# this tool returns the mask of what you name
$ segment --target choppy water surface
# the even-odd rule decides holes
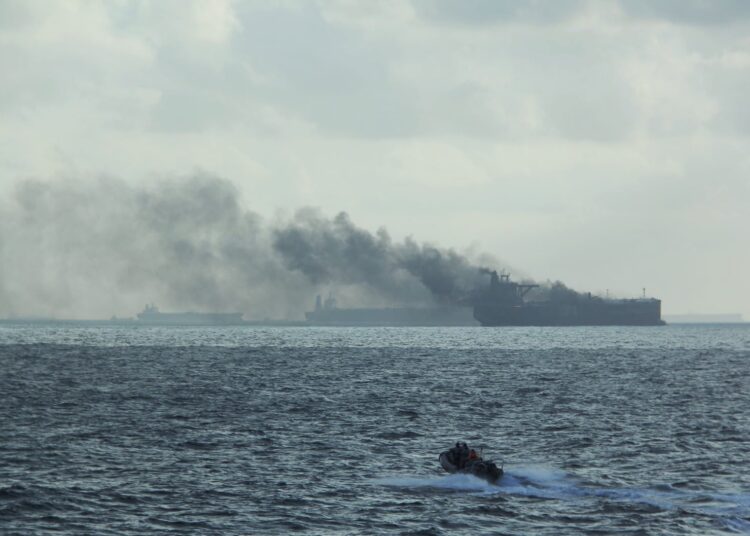
[[[247,534],[573,534],[750,534],[750,328],[746,326],[669,326],[662,328],[453,328],[449,329],[161,328],[71,325],[0,325],[0,534],[134,534],[153,533]],[[485,454],[505,461],[506,474],[496,487],[463,475],[445,476],[438,467],[437,454],[459,439],[486,445]]]

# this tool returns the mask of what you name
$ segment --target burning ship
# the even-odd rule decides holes
[[[475,326],[479,324],[483,326],[604,326],[608,325],[637,326],[653,326],[666,324],[661,318],[661,303],[659,299],[646,297],[631,299],[614,299],[578,293],[563,286],[552,287],[549,298],[541,300],[527,299],[527,294],[539,285],[518,283],[511,280],[508,274],[499,274],[495,271],[482,270],[490,276],[490,283],[456,300],[454,304],[429,307],[351,308],[338,308],[333,297],[323,300],[318,295],[314,311],[305,313],[308,325],[349,326]]]
[[[561,299],[540,301],[528,301],[524,298],[530,290],[539,286],[534,284],[521,284],[511,281],[508,274],[499,274],[495,271],[487,271],[490,275],[490,286],[474,292],[471,299],[474,309],[474,316],[482,326],[554,326],[639,325],[647,326],[666,324],[661,318],[661,301],[655,298],[611,299],[568,291]]]

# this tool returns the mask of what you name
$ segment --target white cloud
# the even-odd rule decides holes
[[[54,2],[5,0],[0,7],[0,188],[7,191],[21,178],[113,174],[132,182],[204,169],[234,180],[253,209],[266,214],[311,203],[331,213],[346,209],[355,221],[374,229],[384,223],[395,237],[410,235],[455,247],[473,242],[534,276],[564,279],[580,287],[649,288],[665,297],[665,308],[674,312],[706,309],[750,312],[727,273],[750,271],[750,255],[741,242],[750,225],[745,207],[750,205],[747,87],[750,83],[750,13],[745,2],[440,2],[436,1],[392,2]],[[714,297],[686,292],[698,277],[708,277],[712,267],[724,267]]]

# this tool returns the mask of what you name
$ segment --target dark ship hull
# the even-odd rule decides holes
[[[548,302],[526,303],[522,305],[510,306],[499,304],[477,304],[474,308],[474,316],[482,326],[584,326],[607,325],[661,325],[665,323],[661,318],[661,301],[656,299],[622,300],[602,300],[592,297],[590,302],[585,301],[575,304],[556,304]]]
[[[496,272],[491,272],[491,285],[474,296],[474,317],[484,326],[602,326],[606,325],[651,326],[666,324],[661,318],[661,301],[654,298],[628,299],[607,299],[595,296],[570,293],[564,300],[552,301],[525,301],[524,297],[529,290],[537,286],[520,284],[511,281],[507,275],[498,276]]]

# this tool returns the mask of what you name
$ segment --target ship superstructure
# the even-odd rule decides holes
[[[508,274],[498,275],[496,271],[488,271],[490,278],[489,286],[475,291],[472,300],[474,307],[474,317],[484,326],[560,326],[583,325],[664,325],[661,315],[661,300],[654,298],[612,299],[567,291],[563,297],[541,301],[527,301],[524,296],[537,285],[512,282]]]

